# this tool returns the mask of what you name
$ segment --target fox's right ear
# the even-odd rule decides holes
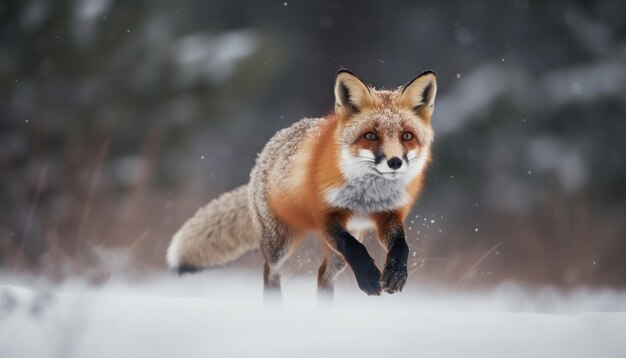
[[[343,118],[361,112],[363,108],[373,103],[372,95],[368,86],[349,70],[341,68],[337,73],[336,81],[334,90],[335,98],[335,111],[338,116]]]

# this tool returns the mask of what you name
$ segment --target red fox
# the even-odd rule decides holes
[[[431,145],[434,137],[431,122],[437,88],[435,71],[427,70],[397,90],[377,90],[367,85],[351,72],[341,68],[337,74],[334,90],[335,112],[323,118],[303,119],[275,134],[261,152],[251,173],[249,183],[222,195],[201,209],[175,234],[167,251],[167,261],[170,267],[183,273],[227,263],[256,248],[260,248],[265,261],[263,274],[265,294],[280,294],[280,269],[298,241],[308,233],[315,232],[324,240],[326,253],[318,272],[318,293],[333,296],[335,278],[349,265],[352,269],[359,288],[369,295],[379,295],[382,290],[391,293],[401,291],[407,279],[407,262],[409,250],[405,237],[404,220],[422,188],[425,170],[430,161]],[[382,275],[361,241],[367,229],[374,229],[387,254]]]

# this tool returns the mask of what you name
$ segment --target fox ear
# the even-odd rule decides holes
[[[435,71],[428,70],[423,72],[403,87],[401,94],[400,103],[414,111],[419,117],[429,121],[434,109],[434,102],[437,90],[436,77]]]
[[[355,75],[347,69],[340,69],[337,74],[334,91],[335,97],[335,111],[338,116],[344,117],[361,112],[363,108],[373,103],[373,99],[369,87]]]

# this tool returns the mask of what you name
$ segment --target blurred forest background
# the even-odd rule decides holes
[[[0,273],[33,274],[60,280],[77,274],[100,282],[112,274],[141,275],[165,271],[164,252],[173,233],[200,207],[220,193],[246,182],[257,153],[275,132],[304,117],[321,116],[333,109],[332,87],[336,70],[345,65],[375,87],[394,88],[428,68],[438,72],[439,91],[433,121],[436,133],[434,157],[423,195],[408,221],[412,280],[472,288],[513,280],[530,285],[626,287],[626,1],[316,1],[14,0],[0,2]],[[310,239],[290,261],[285,275],[308,275],[317,270],[319,243]],[[234,264],[260,272],[261,261],[257,252]]]

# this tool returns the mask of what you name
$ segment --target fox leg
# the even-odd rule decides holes
[[[359,288],[369,295],[379,295],[381,291],[380,276],[380,272],[363,244],[362,244],[346,230],[342,222],[342,214],[334,213],[327,218],[325,237],[327,243],[331,248],[342,256],[352,269],[355,275]]]
[[[375,218],[377,229],[377,236],[382,245],[387,249],[387,254],[386,261],[381,278],[382,288],[389,293],[394,293],[402,290],[406,282],[408,274],[407,269],[407,264],[409,249],[406,241],[402,215],[397,212],[378,214]]]
[[[268,183],[267,172],[257,164],[253,169],[251,173],[251,180],[249,184],[249,192],[248,203],[251,214],[253,226],[259,234],[260,238],[259,244],[261,253],[265,260],[263,272],[264,292],[264,301],[281,301],[281,286],[280,282],[282,265],[288,257],[292,250],[294,234],[289,228],[276,217],[271,208],[268,201]],[[267,160],[266,164],[272,162]]]
[[[263,274],[264,282],[264,299],[271,299],[275,298],[280,300],[281,294],[281,286],[280,282],[282,265],[292,252],[293,241],[291,236],[285,229],[280,227],[280,225],[276,225],[277,230],[265,230],[261,237],[260,248],[265,261]]]
[[[336,278],[346,269],[346,262],[343,257],[327,245],[325,245],[325,256],[323,261],[318,270],[318,296],[325,298],[332,298],[334,294],[334,289]],[[354,237],[360,242],[362,242],[365,236],[365,231],[359,231],[354,233]]]
[[[318,271],[318,297],[333,298],[334,290],[335,281],[338,276],[346,267],[346,261],[340,254],[327,247],[325,257]]]

